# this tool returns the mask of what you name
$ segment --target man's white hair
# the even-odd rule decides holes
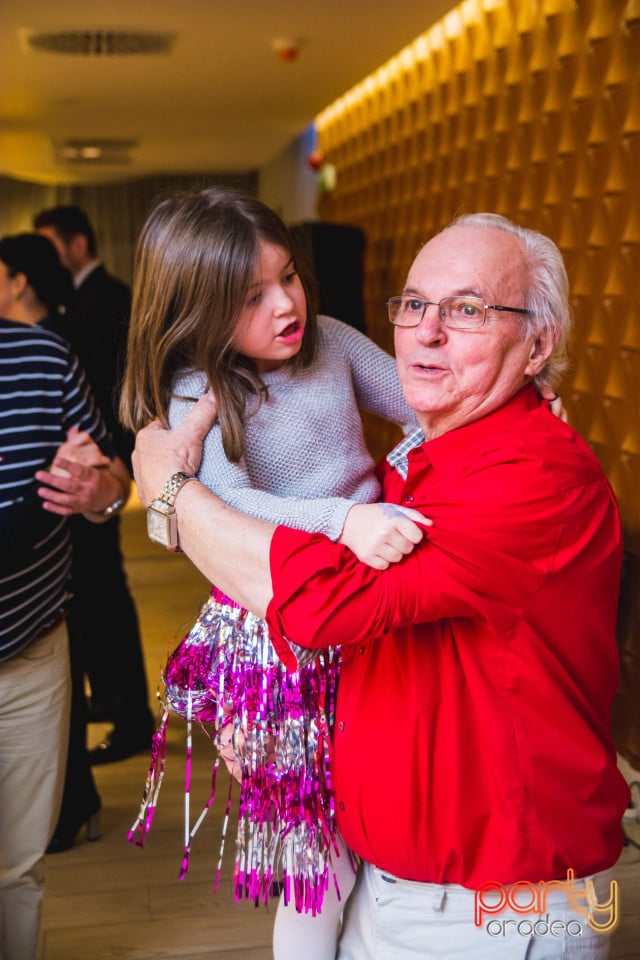
[[[544,234],[518,225],[501,215],[489,213],[477,213],[458,216],[446,229],[460,225],[499,229],[512,234],[518,238],[522,244],[528,271],[528,287],[523,293],[528,315],[520,315],[525,335],[544,334],[554,342],[554,348],[545,366],[535,378],[536,385],[540,388],[555,388],[568,364],[567,353],[567,344],[572,324],[572,314],[568,299],[569,287],[567,274],[562,255],[556,244]]]

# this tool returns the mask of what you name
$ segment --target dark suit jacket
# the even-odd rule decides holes
[[[117,414],[121,382],[125,363],[127,337],[131,306],[131,296],[128,286],[110,274],[100,265],[91,272],[77,290],[65,316],[56,321],[51,328],[68,340],[85,371],[97,403],[113,439],[117,453],[130,468],[134,439],[133,434],[122,427]]]

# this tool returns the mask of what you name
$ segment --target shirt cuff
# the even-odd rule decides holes
[[[288,671],[296,671],[313,660],[317,653],[316,649],[305,647],[287,637],[283,621],[283,612],[287,604],[313,573],[317,572],[321,557],[336,550],[337,545],[321,534],[312,534],[280,525],[275,531],[270,546],[270,564],[273,587],[273,596],[268,606],[265,618],[269,629],[270,639],[279,658]]]

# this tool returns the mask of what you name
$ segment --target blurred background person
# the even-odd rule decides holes
[[[69,293],[70,279],[50,244],[36,234],[0,239],[0,434],[1,454],[0,537],[5,548],[0,553],[0,907],[0,956],[6,960],[35,960],[43,895],[45,850],[55,827],[62,795],[67,747],[71,691],[66,619],[71,565],[71,543],[68,518],[44,509],[34,481],[35,471],[56,460],[58,450],[72,457],[79,448],[95,449],[92,439],[101,449],[91,466],[77,468],[77,475],[65,473],[67,510],[79,511],[96,524],[108,520],[108,506],[129,493],[130,480],[126,467],[118,457],[76,358],[62,339],[41,328],[40,323],[54,315]],[[89,826],[92,836],[98,837],[100,800],[98,795]]]
[[[127,583],[121,550],[119,518],[100,528],[77,516],[72,521],[73,555],[73,600],[69,615],[73,658],[82,657],[81,669],[88,675],[91,691],[88,720],[113,722],[113,729],[89,754],[94,765],[122,760],[148,748],[154,724],[149,704],[137,611]],[[107,272],[98,258],[96,233],[85,212],[79,206],[65,205],[42,210],[34,219],[35,229],[53,243],[63,265],[71,271],[75,292],[64,318],[56,319],[51,327],[68,340],[86,373],[99,409],[114,440],[116,452],[129,467],[134,437],[121,426],[117,413],[119,386],[123,369],[130,312],[130,288]],[[69,804],[65,795],[57,837],[57,849],[65,849],[71,844],[78,813]],[[96,618],[93,593],[97,580],[107,601]]]

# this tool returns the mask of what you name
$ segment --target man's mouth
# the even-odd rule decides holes
[[[436,373],[443,372],[444,368],[438,365],[433,365],[418,363],[413,364],[414,368],[420,371],[424,371],[428,373]]]

